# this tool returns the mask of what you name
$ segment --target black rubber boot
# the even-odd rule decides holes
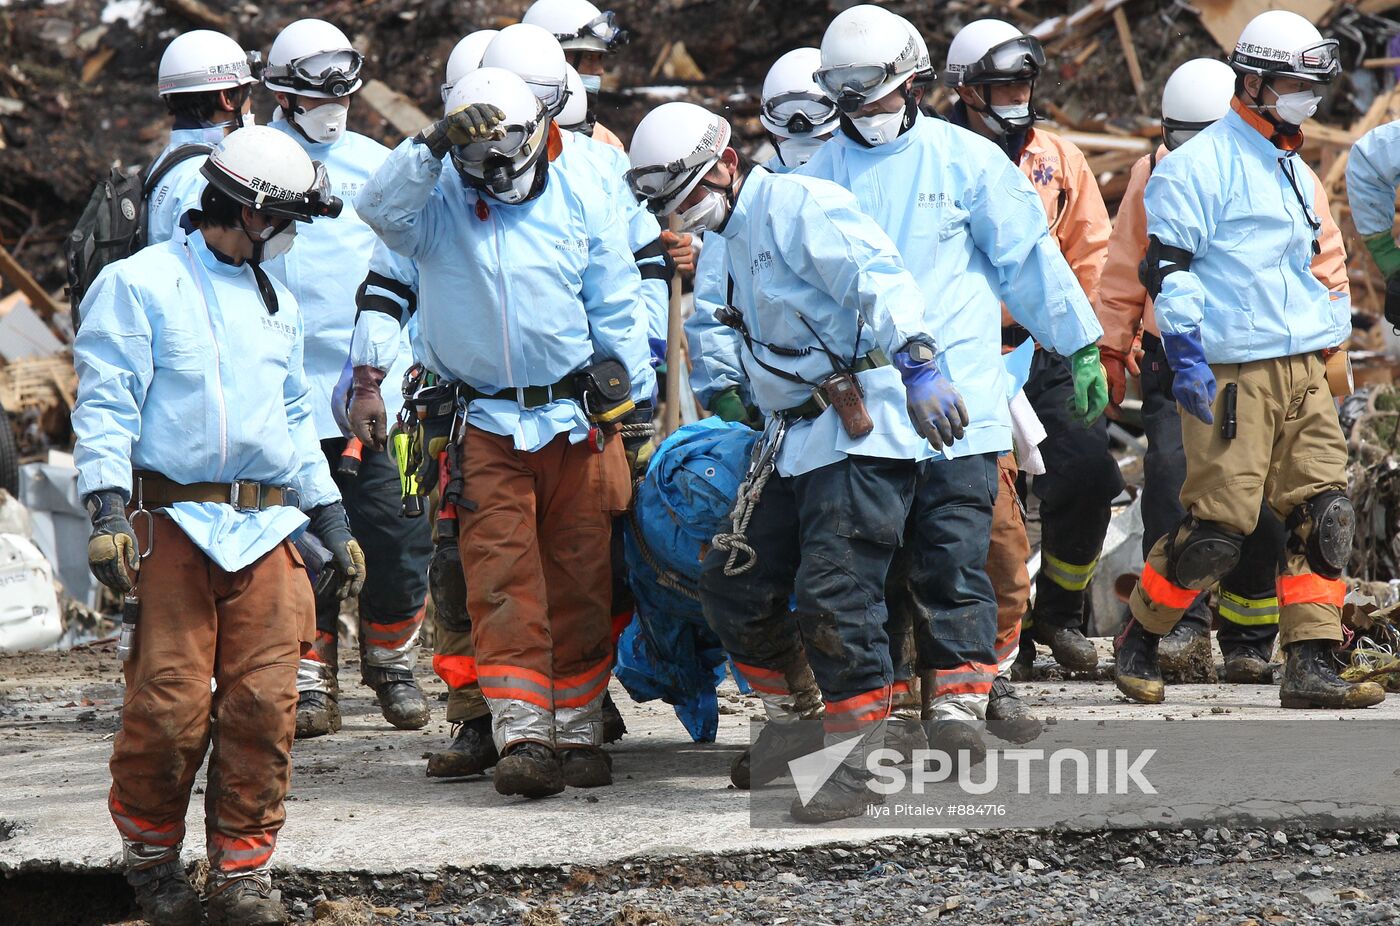
[[[1169,632],[1161,637],[1158,647],[1158,665],[1164,675],[1172,677],[1174,681],[1195,682],[1212,682],[1216,680],[1209,627],[1189,618],[1183,618]]]
[[[1275,665],[1269,661],[1267,656],[1250,646],[1238,646],[1224,652],[1224,676],[1226,681],[1233,684],[1273,684]]]
[[[208,904],[209,926],[274,926],[288,922],[287,912],[282,903],[280,892],[272,888],[270,877],[253,877],[238,878],[217,889],[210,897]]]
[[[428,758],[427,777],[446,778],[465,777],[480,774],[497,764],[499,755],[493,741],[490,715],[480,717],[455,725],[453,742],[443,751],[434,753]]]
[[[204,923],[204,915],[199,898],[178,859],[172,859],[154,866],[127,871],[126,878],[134,890],[135,898],[143,919],[151,926],[197,926]]]
[[[944,752],[950,758],[953,777],[963,769],[965,760],[968,768],[984,763],[986,756],[986,746],[979,730],[971,723],[958,720],[929,718],[924,723],[930,749]]]
[[[311,738],[338,732],[341,728],[341,717],[336,699],[334,695],[318,691],[304,691],[299,694],[296,712],[295,739]]]
[[[731,764],[731,780],[735,787],[744,790],[762,786],[789,774],[788,762],[820,750],[824,743],[823,723],[819,717],[788,723],[768,722],[762,726],[753,747],[747,749]],[[756,763],[753,756],[756,751],[758,756]]]
[[[1077,672],[1091,672],[1098,668],[1098,655],[1093,643],[1079,629],[1054,626],[1036,620],[1032,632],[1036,641],[1044,644],[1049,647],[1056,662],[1065,670]]]
[[[1129,699],[1142,703],[1154,704],[1164,702],[1165,688],[1157,656],[1158,644],[1163,637],[1146,631],[1135,619],[1131,619],[1115,641],[1115,685]]]
[[[1035,643],[1030,632],[1023,632],[1020,639],[1018,651],[1009,673],[1012,682],[1029,682],[1034,680],[1034,665],[1036,656]]]
[[[1027,743],[1037,738],[1042,732],[1042,725],[1019,697],[1010,681],[999,676],[993,682],[986,713],[987,731],[999,739],[1014,743]]]
[[[561,747],[558,751],[564,784],[570,787],[579,788],[591,788],[612,785],[612,759],[602,748],[594,746],[581,747]]]
[[[894,750],[900,754],[902,762],[911,762],[915,752],[928,747],[927,737],[919,720],[897,715],[891,715],[886,722],[885,747]]]
[[[560,793],[565,789],[565,785],[560,760],[552,748],[536,742],[519,742],[508,747],[496,765],[494,773],[495,790],[502,795],[518,795],[532,799],[540,798]]]
[[[1286,708],[1318,708],[1337,709],[1369,707],[1381,703],[1386,695],[1382,686],[1375,682],[1348,682],[1339,677],[1334,668],[1332,654],[1335,644],[1329,641],[1308,640],[1286,646],[1286,657],[1280,691],[1280,704]]]
[[[409,670],[366,666],[362,669],[364,682],[375,690],[382,715],[395,728],[405,730],[416,730],[426,726],[430,719],[430,710],[425,695]]]
[[[869,807],[883,803],[885,796],[867,787],[865,780],[860,778],[847,765],[841,764],[827,780],[809,802],[803,804],[800,798],[795,798],[790,807],[790,814],[794,820],[804,823],[825,823],[864,815]]]
[[[605,744],[616,742],[623,738],[627,732],[626,724],[611,696],[610,692],[605,692],[601,707],[603,722],[602,739]]]

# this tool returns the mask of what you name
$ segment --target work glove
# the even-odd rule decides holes
[[[663,229],[660,236],[661,242],[666,248],[671,260],[685,279],[693,279],[695,272],[698,250],[695,246],[694,237],[689,233],[678,233]]]
[[[352,434],[366,446],[377,451],[383,451],[386,445],[387,416],[381,390],[381,384],[386,376],[385,372],[368,364],[354,367],[350,394],[349,417]]]
[[[1089,344],[1075,352],[1070,361],[1074,392],[1071,407],[1072,416],[1083,426],[1089,426],[1102,414],[1109,402],[1109,392],[1106,374],[1097,345]]]
[[[894,364],[900,374],[906,388],[908,412],[915,428],[936,449],[941,449],[964,436],[969,417],[963,400],[948,378],[938,369],[934,349],[928,344],[914,341],[894,356]]]
[[[754,429],[759,429],[762,425],[761,418],[748,406],[744,403],[737,386],[731,386],[715,394],[710,400],[709,409],[713,414],[727,422],[743,424]]]
[[[1109,408],[1117,411],[1126,397],[1127,379],[1134,365],[1130,355],[1111,347],[1100,347],[1100,361],[1103,367],[1107,383]]]
[[[655,448],[652,439],[655,432],[653,421],[654,409],[650,402],[637,403],[636,408],[623,417],[620,423],[623,446],[630,468],[633,480],[644,474]]]
[[[1385,277],[1390,278],[1400,272],[1400,251],[1389,229],[1366,237],[1362,240],[1370,252],[1377,266]]]
[[[1175,399],[1184,410],[1206,424],[1213,424],[1212,406],[1217,392],[1217,384],[1214,375],[1204,357],[1203,346],[1198,329],[1183,333],[1163,334],[1162,341],[1169,365],[1174,373],[1172,392]]]
[[[307,513],[310,520],[309,530],[315,533],[331,554],[331,568],[338,577],[337,597],[342,600],[357,596],[363,587],[366,573],[364,553],[351,533],[346,512],[342,503],[335,502],[316,507]]]
[[[648,337],[651,364],[654,369],[661,370],[665,369],[667,361],[667,342],[663,339]]]
[[[492,104],[474,103],[462,106],[421,132],[418,138],[438,158],[444,157],[452,147],[481,141],[500,136],[497,127],[505,118],[505,114]]]
[[[139,549],[137,539],[125,512],[127,501],[125,494],[117,490],[109,489],[89,493],[84,500],[93,526],[88,545],[88,558],[91,571],[98,581],[119,595],[128,592],[134,587],[127,570],[139,570]]]

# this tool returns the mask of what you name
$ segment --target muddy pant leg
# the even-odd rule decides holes
[[[1279,612],[1276,583],[1283,549],[1285,532],[1282,524],[1266,505],[1261,510],[1256,529],[1243,541],[1240,564],[1221,582],[1218,601],[1218,612],[1221,619],[1218,637],[1221,650],[1227,654],[1241,647],[1247,647],[1267,658],[1271,653],[1278,630]]]
[[[1006,452],[998,457],[999,488],[994,507],[986,570],[994,590],[997,606],[996,660],[999,675],[1009,672],[1018,652],[1023,618],[1026,614],[1030,588],[1030,580],[1027,566],[1030,550],[1016,485],[1018,470],[1014,455]]]
[[[985,568],[999,479],[996,455],[989,453],[954,459],[931,460],[920,464],[918,482],[900,556],[907,557],[906,581],[890,592],[891,600],[900,599],[900,606],[914,609],[916,639],[921,671],[933,671],[932,688],[926,691],[934,718],[968,721],[982,721],[996,668],[997,603]]]
[[[333,586],[323,591],[314,601],[316,634],[302,653],[298,673],[297,686],[298,692],[313,691],[338,696],[338,658],[339,616],[342,604]],[[348,508],[348,493],[352,491],[356,480],[338,474],[340,456],[346,445],[345,439],[329,439],[321,441],[321,447]]]
[[[211,877],[216,883],[266,869],[285,817],[284,800],[290,784],[290,754],[295,730],[296,676],[300,644],[313,619],[314,604],[305,568],[291,543],[284,542],[249,567],[232,574],[212,566],[218,616],[218,653],[215,668],[216,691],[213,704],[215,728],[206,795],[206,821]]]
[[[448,686],[447,720],[454,725],[487,716],[489,709],[479,687],[475,649],[472,643],[472,627],[467,605],[465,569],[458,544],[459,525],[458,508],[454,500],[461,484],[457,468],[460,460],[460,444],[446,448],[439,456],[439,475],[438,508],[433,523],[433,547],[428,566],[429,589],[434,605],[435,623],[433,670]]]
[[[177,854],[185,833],[185,818],[192,784],[204,759],[210,737],[210,680],[214,673],[217,623],[207,557],[165,516],[154,517],[155,540],[150,557],[143,561],[137,589],[142,601],[134,652],[124,666],[125,683],[121,730],[116,735],[110,766],[113,781],[109,796],[109,810],[123,840],[127,866],[140,867],[157,864]]]

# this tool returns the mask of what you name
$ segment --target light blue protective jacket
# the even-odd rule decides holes
[[[270,124],[295,140],[312,159],[325,165],[333,194],[344,202],[343,212],[335,219],[324,218],[298,228],[297,243],[287,255],[267,263],[267,270],[287,285],[300,303],[306,326],[305,366],[312,393],[313,416],[320,439],[344,436],[332,412],[332,395],[347,360],[356,314],[356,291],[365,277],[377,235],[355,212],[355,199],[373,172],[383,163],[389,152],[384,146],[358,133],[348,132],[330,144],[311,143],[284,119]],[[386,382],[396,385],[410,362],[407,350],[403,351],[403,362],[389,373]]]
[[[416,262],[392,251],[376,238],[366,277],[357,298],[357,314],[351,343],[348,367],[369,366],[388,373],[381,387],[388,417],[392,422],[402,405],[402,374],[412,362],[423,360],[423,351],[418,338],[417,307],[418,273]]]
[[[1078,282],[1049,233],[1044,207],[1028,180],[994,143],[949,123],[920,115],[908,132],[889,143],[868,149],[839,131],[797,173],[829,179],[852,191],[864,212],[874,218],[894,242],[925,297],[925,323],[941,348],[940,364],[966,402],[971,422],[964,437],[944,452],[951,457],[1009,450],[1012,446],[1006,372],[1000,358],[1002,302],[1044,347],[1066,356],[1098,339],[1102,330]]]
[[[1396,212],[1396,189],[1400,182],[1400,119],[1377,127],[1366,133],[1352,147],[1346,168],[1347,196],[1356,230],[1364,237],[1392,230]]]
[[[206,182],[200,171],[205,157],[190,157],[173,166],[153,189],[147,201],[148,219],[147,245],[168,241],[173,236],[181,218],[186,211],[199,208],[201,196]],[[196,144],[213,148],[221,143],[225,135],[224,126],[207,126],[198,128],[184,128],[171,130],[169,143],[152,165],[152,172],[175,149],[188,145]]]
[[[757,406],[768,416],[801,406],[812,397],[812,388],[838,370],[827,349],[847,363],[879,347],[889,359],[914,336],[928,337],[923,320],[923,296],[889,239],[859,208],[852,195],[834,184],[794,175],[778,176],[758,167],[747,176],[724,228],[707,234],[706,253],[722,252],[721,261],[733,270],[717,282],[721,292],[705,294],[705,305],[726,302],[729,278],[734,282],[733,305],[742,312],[753,346],[742,345],[739,360]],[[798,475],[841,460],[848,454],[895,459],[924,460],[932,450],[911,424],[904,387],[897,369],[889,365],[858,373],[874,431],[858,440],[848,437],[834,409],[828,408],[813,420],[792,422],[778,457],[778,472],[785,476]],[[806,380],[806,384],[791,382],[756,361]],[[797,358],[771,350],[763,344],[806,352]]]
[[[1189,270],[1167,273],[1154,306],[1163,335],[1199,333],[1208,363],[1237,363],[1290,356],[1338,346],[1350,335],[1350,298],[1346,290],[1331,291],[1313,272],[1314,247],[1325,221],[1314,214],[1315,179],[1295,154],[1281,150],[1233,110],[1158,163],[1144,191],[1149,236],[1194,254]],[[1308,215],[1320,224],[1317,232],[1309,226]]]
[[[82,303],[83,324],[74,343],[74,358],[79,377],[77,404],[72,417],[81,495],[108,488],[132,493],[132,469],[151,470],[179,483],[246,481],[294,487],[305,510],[341,499],[315,434],[302,362],[302,318],[294,297],[274,280],[279,306],[277,314],[269,314],[248,264],[235,266],[215,258],[198,230],[188,236],[178,227],[174,238],[104,268]],[[169,508],[171,517],[212,560],[229,572],[243,568],[304,527],[308,519],[295,507],[281,506],[254,513],[237,511],[227,504],[180,502]],[[146,532],[134,523],[144,550]]]
[[[562,155],[549,165],[548,181],[538,198],[512,207],[477,193],[421,143],[405,139],[370,180],[357,202],[358,212],[394,251],[415,261],[419,272],[418,346],[429,369],[484,391],[553,385],[598,357],[617,359],[629,372],[634,400],[652,400],[656,378],[649,362],[646,313],[638,311],[641,279],[614,204],[600,184],[593,161],[566,161]],[[577,402],[562,399],[530,410],[507,398],[473,401],[468,423],[489,432],[512,437],[518,450],[535,451],[562,433],[575,443],[585,438],[590,427]]]

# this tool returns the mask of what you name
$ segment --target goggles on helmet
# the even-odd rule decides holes
[[[614,11],[606,11],[582,26],[574,34],[564,34],[555,36],[562,42],[573,39],[593,38],[603,43],[608,51],[612,51],[628,42],[630,38],[629,32],[616,25]]]
[[[322,161],[312,161],[315,172],[312,187],[305,191],[290,190],[276,186],[258,177],[245,178],[234,173],[210,155],[200,171],[211,184],[238,202],[272,217],[308,222],[319,217],[337,218],[343,209],[343,200],[331,194],[328,174]]]
[[[662,209],[666,200],[677,190],[683,188],[699,173],[706,172],[717,159],[719,152],[702,149],[683,158],[664,164],[635,167],[626,172],[625,178],[638,200],[646,200],[650,209],[654,211]]]
[[[1231,63],[1268,75],[1288,76],[1320,83],[1329,82],[1341,72],[1338,39],[1328,39],[1303,49],[1289,52],[1286,57],[1280,58],[1276,50],[1243,43],[1237,46],[1231,57]]]
[[[966,85],[1016,82],[1035,78],[1046,63],[1043,46],[1034,36],[1022,35],[992,47],[981,58],[967,66],[960,75],[960,83]]]
[[[546,125],[542,119],[538,118],[525,124],[503,124],[496,127],[497,136],[480,141],[458,146],[453,149],[454,158],[467,165],[480,165],[493,158],[504,158],[512,161],[530,157],[542,141],[541,129]]]
[[[333,97],[344,97],[358,89],[359,75],[364,59],[360,53],[351,48],[319,52],[290,61],[284,66],[267,65],[263,75],[270,82],[295,88],[296,90],[323,93]]]
[[[763,101],[761,108],[764,118],[793,136],[808,135],[816,126],[831,121],[836,115],[836,106],[830,99],[807,92],[796,91],[777,95]]]
[[[898,75],[898,71],[894,63],[882,64],[851,64],[819,69],[812,76],[828,97],[835,101],[840,110],[847,114],[855,113],[868,101],[868,97],[890,79]]]

